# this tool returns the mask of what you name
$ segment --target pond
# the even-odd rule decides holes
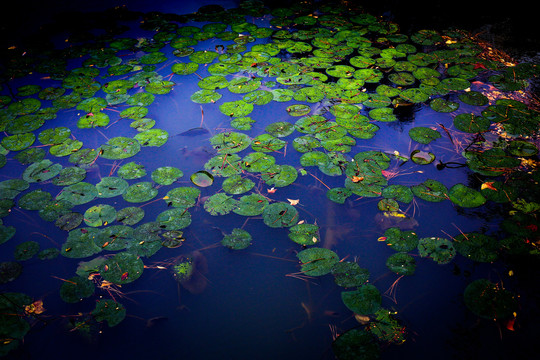
[[[268,8],[258,1],[168,3],[113,8],[93,13],[71,13],[29,43],[15,41],[3,49],[0,95],[0,309],[0,355],[8,359],[55,358],[318,359],[354,359],[532,357],[538,311],[538,144],[539,103],[530,85],[540,73],[537,63],[515,62],[466,30],[447,28],[401,31],[397,23],[361,9],[330,2],[296,3]]]

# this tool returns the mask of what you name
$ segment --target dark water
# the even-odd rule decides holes
[[[30,260],[24,262],[24,271],[17,280],[1,287],[2,291],[19,291],[44,301],[48,323],[37,322],[25,337],[24,344],[6,357],[16,359],[125,359],[332,359],[332,328],[339,334],[359,325],[342,302],[339,289],[330,275],[306,281],[286,275],[300,271],[296,254],[302,248],[289,240],[286,229],[275,229],[265,226],[260,219],[248,219],[237,215],[211,216],[199,205],[191,210],[193,223],[183,231],[187,241],[178,249],[163,249],[143,263],[148,266],[167,263],[180,256],[195,252],[208,268],[198,286],[199,293],[193,293],[178,285],[170,270],[149,269],[134,283],[123,285],[119,294],[98,289],[95,296],[78,304],[66,304],[59,297],[60,278],[70,278],[81,259],[58,258],[50,261]],[[527,353],[528,341],[505,330],[501,339],[498,324],[478,320],[463,304],[462,290],[475,278],[488,278],[497,283],[506,270],[502,264],[478,265],[458,256],[451,264],[444,265],[416,256],[417,268],[415,275],[400,280],[395,292],[383,297],[382,307],[395,310],[407,329],[407,342],[383,350],[383,359],[508,358],[517,352]],[[308,175],[299,177],[295,183],[267,196],[275,200],[299,199],[300,218],[320,224],[322,240],[343,259],[354,260],[371,272],[370,281],[384,294],[398,277],[387,269],[385,261],[394,251],[376,239],[385,231],[377,222],[377,199],[353,199],[339,206],[326,198],[326,187]],[[189,175],[201,169],[214,152],[208,140],[213,135],[231,127],[217,106],[203,105],[192,103],[188,96],[198,90],[197,77],[172,77],[177,84],[169,94],[157,96],[147,116],[157,121],[156,127],[167,131],[172,137],[160,148],[145,148],[134,157],[124,160],[144,164],[148,174],[160,166],[176,166],[185,173],[176,186],[191,186]],[[406,210],[414,222],[411,226],[420,238],[434,236],[447,237],[480,229],[496,231],[499,208],[489,204],[480,211],[458,209],[449,201],[435,204],[419,201]],[[383,124],[374,139],[358,141],[353,153],[374,149],[408,154],[416,148],[427,149],[409,140],[408,131],[412,126],[451,125],[452,117],[418,106],[396,123]],[[3,222],[17,228],[17,236],[1,246],[1,261],[11,260],[16,245],[25,240],[35,240],[44,248],[62,245],[66,234],[31,212],[15,209]],[[113,297],[125,306],[128,316],[117,326],[110,328],[105,325],[87,337],[67,329],[71,316],[92,311],[99,296]],[[414,185],[430,178],[438,180],[449,187],[458,182],[468,184],[474,181],[466,168],[437,170],[435,164],[420,166],[408,163],[391,169],[400,173],[390,184]],[[138,11],[158,11],[182,14],[195,11],[201,5],[218,3],[226,7],[237,6],[234,2],[135,2],[126,2],[129,8]],[[256,108],[250,116],[258,121],[247,134],[253,137],[263,133],[266,125],[278,121],[292,121],[285,108],[289,103],[277,103]],[[74,129],[74,135],[88,147],[98,147],[111,137],[132,134],[129,123],[121,121],[112,128],[90,133]],[[86,4],[87,9],[71,2],[65,2],[20,16],[40,20],[52,19],[60,10],[77,11],[100,10],[117,4],[103,1]],[[222,235],[215,227],[228,231],[241,226],[253,235],[253,245],[246,250],[232,251],[219,245]],[[442,161],[463,161],[450,140],[444,136],[430,147]],[[99,159],[84,180],[95,184],[110,173],[114,165],[113,160]],[[45,124],[42,129],[73,123],[81,111],[71,109],[58,114],[58,118]],[[1,171],[2,180],[19,176],[25,167],[11,160]],[[298,164],[300,155],[290,146],[286,154],[275,154],[278,163]],[[147,205],[145,221],[152,221],[165,207],[161,202]],[[211,187],[201,189],[201,197],[212,195],[222,186],[218,177]],[[119,208],[131,205],[118,197],[99,201]],[[323,177],[328,187],[341,186],[344,178]],[[40,80],[35,76],[13,82],[13,88]],[[60,188],[46,183],[41,188],[56,195]],[[196,45],[195,50],[213,47],[216,43],[209,42]],[[136,37],[149,35],[132,29],[126,36]],[[234,94],[225,93],[220,102],[236,100]],[[475,108],[462,104],[458,112],[471,112]],[[163,186],[156,198],[163,197],[171,187]],[[188,132],[203,125],[209,132]],[[170,46],[162,50],[174,61]],[[171,61],[161,72],[167,77]],[[209,75],[204,68],[197,72],[203,77]],[[76,59],[70,66],[81,66]],[[58,35],[53,40],[60,42],[62,37]],[[67,165],[67,159],[56,159]],[[260,189],[266,195],[266,185]]]

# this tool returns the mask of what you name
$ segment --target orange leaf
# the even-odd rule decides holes
[[[481,190],[486,189],[486,188],[492,190],[497,191],[497,190],[493,185],[494,182],[486,182],[481,185]]]
[[[295,199],[287,199],[292,206],[297,205],[299,203],[299,199],[293,200]]]

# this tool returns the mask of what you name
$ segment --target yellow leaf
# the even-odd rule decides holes
[[[290,205],[294,205],[293,206],[298,204],[299,203],[299,199],[286,199],[289,201]]]

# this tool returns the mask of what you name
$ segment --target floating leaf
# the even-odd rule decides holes
[[[301,223],[303,224],[298,224],[291,227],[289,229],[288,237],[293,241],[298,244],[303,245],[313,245],[317,244],[320,240],[319,228],[317,224]]]
[[[145,176],[146,175],[146,171],[143,165],[134,162],[130,162],[121,166],[118,170],[118,174],[122,179],[131,180],[140,178]]]
[[[225,132],[217,134],[210,138],[210,142],[214,148],[216,150],[221,153],[231,154],[239,152],[245,149],[251,144],[251,140],[247,134],[236,132]]]
[[[480,317],[491,320],[502,320],[511,318],[513,313],[517,311],[518,305],[515,295],[498,284],[493,283],[486,279],[477,279],[469,284],[465,289],[463,296],[465,304],[473,313]]]
[[[432,141],[441,137],[441,134],[437,131],[430,128],[424,127],[414,127],[409,130],[409,135],[411,139],[422,144],[428,144]]]
[[[139,133],[134,136],[134,139],[138,141],[142,147],[147,147],[145,146],[159,147],[163,145],[167,142],[169,135],[167,131],[160,129],[150,129]]]
[[[389,246],[394,250],[400,252],[408,252],[414,250],[418,245],[418,237],[415,232],[411,231],[403,231],[397,227],[393,227],[386,229],[384,235],[385,243]]]
[[[421,165],[426,165],[431,163],[435,160],[435,156],[433,153],[416,149],[412,151],[410,155],[410,159],[415,163]]]
[[[372,314],[376,312],[380,307],[382,301],[382,297],[380,293],[376,287],[370,284],[366,284],[361,286],[355,291],[343,291],[341,294],[342,300],[348,309],[352,311],[357,314],[366,315]]]
[[[97,322],[101,322],[106,321],[109,327],[113,327],[119,324],[124,319],[126,315],[126,311],[124,307],[120,304],[114,301],[115,300],[106,299],[104,300],[97,300],[95,309],[91,313],[94,317]]]
[[[387,258],[386,266],[392,271],[399,275],[413,275],[416,268],[416,264],[415,259],[411,256],[407,254],[403,253],[396,253]]]
[[[38,242],[34,241],[25,241],[16,246],[14,253],[14,259],[18,261],[23,261],[31,259],[31,258],[39,252],[40,247]]]
[[[143,209],[139,207],[127,207],[118,211],[116,217],[117,221],[126,225],[135,225],[143,219],[145,214]]]
[[[143,262],[137,255],[127,252],[119,252],[112,257],[106,259],[100,267],[100,275],[106,280],[116,284],[124,284],[132,282],[139,278],[142,274],[144,266]]]
[[[80,182],[75,184],[64,187],[62,191],[56,198],[58,200],[65,200],[69,202],[74,205],[78,205],[90,202],[99,194],[95,186],[89,183],[85,182]]]
[[[454,258],[456,251],[451,241],[443,238],[433,237],[427,238],[420,238],[418,246],[419,253],[421,257],[429,257],[434,261],[440,264],[447,264]]]
[[[183,176],[183,172],[179,169],[175,167],[169,166],[163,166],[154,170],[151,175],[152,180],[161,185],[170,185],[176,181]]]
[[[261,215],[264,209],[269,203],[267,199],[263,196],[259,194],[254,193],[247,195],[243,196],[237,201],[236,206],[233,212],[239,215],[246,216],[254,216]]]
[[[116,177],[103,177],[100,182],[96,184],[96,188],[98,192],[97,196],[101,198],[111,198],[122,194],[125,192],[129,185],[127,181],[123,179]]]
[[[83,258],[91,256],[102,251],[100,247],[95,244],[93,240],[97,235],[99,231],[97,228],[79,228],[70,231],[66,240],[62,246],[61,253],[64,256],[70,258]]]
[[[95,288],[94,283],[85,277],[75,276],[70,278],[63,282],[60,288],[60,296],[64,302],[69,303],[76,303],[80,302],[84,298],[90,297],[94,294]]]
[[[232,175],[224,180],[222,187],[224,191],[230,194],[234,194],[235,195],[244,193],[249,191],[255,186],[254,182],[247,178],[245,178],[239,175]]]
[[[428,179],[421,184],[411,186],[411,189],[414,195],[424,200],[432,202],[440,202],[448,199],[448,191],[447,187],[440,182],[432,179]]]
[[[161,229],[170,230],[179,230],[185,228],[191,224],[191,215],[186,209],[177,207],[178,208],[169,209],[162,212],[157,216],[156,221]]]
[[[129,186],[126,190],[122,195],[125,201],[135,203],[145,202],[150,200],[154,198],[158,193],[158,189],[154,188],[152,182],[139,182]]]
[[[226,247],[233,250],[241,250],[246,248],[251,245],[252,237],[247,231],[238,228],[234,228],[231,234],[226,234],[222,240],[221,239],[221,244]]]
[[[274,228],[285,227],[289,227],[293,225],[298,221],[298,212],[295,207],[283,202],[276,202],[265,207],[262,214],[264,223],[268,226]]]
[[[123,159],[128,158],[137,154],[140,150],[141,145],[135,139],[124,137],[119,136],[114,138],[109,139],[106,144],[105,144],[100,147],[101,152],[100,156],[106,159],[116,160],[117,159]]]
[[[498,259],[499,242],[494,237],[479,233],[461,233],[454,238],[454,246],[458,253],[474,261],[481,262],[492,262]]]
[[[213,175],[208,172],[204,170],[203,170],[193,173],[190,177],[191,182],[197,186],[202,187],[207,187],[212,185],[214,180],[214,179]]]
[[[204,203],[204,209],[212,215],[216,216],[217,215],[224,215],[229,213],[235,209],[237,204],[236,203],[237,201],[230,196],[229,196],[224,193],[216,193],[208,198]]]
[[[339,260],[339,258],[336,253],[329,249],[317,247],[313,247],[300,251],[297,256],[301,264],[301,271],[304,275],[311,276],[321,276],[330,273],[333,267]]]
[[[346,288],[359,287],[365,284],[369,279],[369,272],[367,269],[359,267],[358,263],[349,261],[339,261],[332,266],[331,272],[337,285]]]
[[[116,220],[116,210],[112,206],[105,204],[98,204],[100,205],[95,205],[87,209],[84,214],[84,221],[88,226],[95,227],[106,225]]]
[[[477,207],[483,205],[486,201],[483,195],[479,192],[460,183],[459,183],[452,186],[449,190],[448,195],[450,200],[455,204],[459,206],[468,208]]]

